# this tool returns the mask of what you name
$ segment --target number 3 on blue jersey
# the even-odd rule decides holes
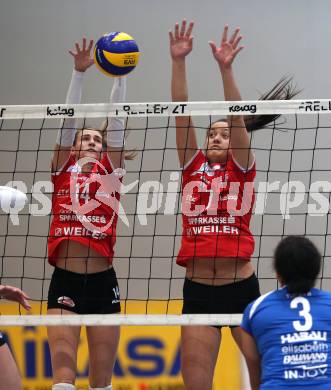
[[[303,318],[304,322],[298,321],[294,321],[292,322],[293,326],[296,331],[306,331],[310,330],[313,324],[313,320],[311,315],[310,312],[310,304],[308,300],[306,298],[302,297],[296,297],[291,301],[290,305],[291,309],[297,309],[299,305],[299,310],[302,306],[302,310],[299,311],[299,316]]]

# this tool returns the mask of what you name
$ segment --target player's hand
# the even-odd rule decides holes
[[[209,44],[212,50],[213,55],[215,59],[219,64],[222,69],[226,69],[230,68],[234,60],[238,54],[243,48],[243,46],[238,46],[242,36],[238,34],[240,33],[240,29],[236,28],[230,39],[228,40],[228,28],[227,24],[224,28],[223,34],[220,46],[221,47],[217,47],[213,41],[210,41]]]
[[[193,44],[193,37],[191,34],[194,26],[194,22],[190,22],[187,28],[186,20],[183,20],[180,27],[176,22],[174,31],[169,31],[170,47],[170,51],[172,59],[176,60],[177,59],[182,59],[186,57],[192,50]]]
[[[18,288],[12,286],[6,285],[0,285],[0,295],[2,298],[20,303],[26,310],[30,310],[32,308],[31,307],[28,301],[29,297],[21,290]]]
[[[81,72],[85,72],[89,67],[93,65],[94,61],[91,52],[93,45],[93,40],[90,40],[88,46],[86,38],[83,38],[82,43],[82,45],[76,42],[75,45],[75,51],[69,49],[69,53],[73,56],[74,60],[74,66],[75,70]]]

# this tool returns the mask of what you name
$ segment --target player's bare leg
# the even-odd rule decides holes
[[[89,348],[89,381],[91,388],[107,388],[111,383],[112,374],[115,362],[120,333],[120,328],[117,326],[92,326],[86,328]]]
[[[214,372],[221,340],[221,332],[216,328],[209,326],[183,326],[181,330],[181,361],[182,373],[186,390],[212,390],[212,385]]]
[[[47,328],[48,340],[50,347],[53,375],[53,383],[65,383],[74,384],[76,378],[77,356],[77,352],[80,336],[80,326],[50,326]],[[73,315],[75,313],[61,309],[49,309],[47,314],[69,314]]]

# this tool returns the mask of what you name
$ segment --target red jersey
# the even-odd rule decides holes
[[[114,170],[107,154],[104,153],[100,162],[95,160],[91,172],[83,172],[79,164],[72,155],[60,171],[52,173],[52,180],[54,187],[52,202],[52,219],[48,241],[48,256],[50,265],[55,265],[57,258],[56,248],[63,240],[74,240],[95,250],[103,257],[107,257],[112,264],[116,236],[117,212],[119,204],[121,179],[123,175],[123,169]]]
[[[185,266],[189,259],[200,257],[210,257],[214,258],[227,257],[243,258],[249,260],[254,250],[254,239],[249,228],[253,205],[255,198],[253,184],[256,173],[255,164],[247,171],[243,170],[234,160],[231,154],[225,164],[217,163],[209,164],[205,154],[200,150],[183,170],[182,193],[182,219],[183,231],[181,245],[177,259],[177,264]]]

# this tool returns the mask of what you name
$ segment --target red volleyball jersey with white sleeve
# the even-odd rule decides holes
[[[242,169],[229,152],[227,162],[223,164],[219,163],[209,163],[204,153],[200,149],[193,158],[183,169],[182,192],[182,221],[183,229],[181,245],[176,262],[182,266],[186,266],[188,259],[208,257],[214,258],[229,257],[240,258],[249,260],[254,250],[254,239],[249,228],[251,216],[255,198],[254,191],[254,181],[256,174],[255,163],[247,170]]]
[[[48,257],[51,265],[56,265],[58,245],[65,240],[72,240],[89,247],[108,259],[112,263],[116,238],[116,228],[120,194],[121,180],[124,172],[121,168],[114,170],[107,154],[105,152],[100,161],[95,160],[91,172],[84,172],[84,168],[79,165],[72,155],[60,171],[52,173],[52,180],[54,187],[52,202],[52,219],[48,241]]]

